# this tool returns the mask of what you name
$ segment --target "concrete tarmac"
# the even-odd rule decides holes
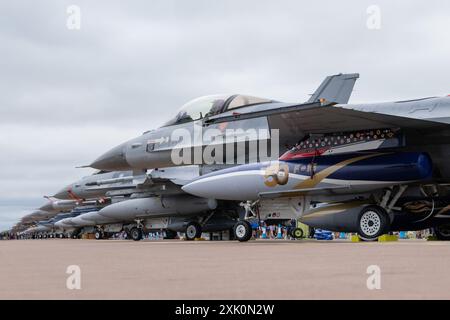
[[[201,241],[189,242],[177,240],[151,241],[89,240],[49,239],[42,240],[0,241],[0,299],[450,299],[450,242],[412,240],[384,243],[352,243],[348,241],[322,241],[306,240],[296,241],[274,240],[260,240],[241,243],[230,241]],[[78,265],[81,271],[81,290],[69,290],[66,286],[66,281],[69,276],[66,272],[68,265]],[[371,265],[379,265],[381,273],[381,289],[369,290],[367,286],[367,268]]]

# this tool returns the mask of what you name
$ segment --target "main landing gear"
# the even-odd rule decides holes
[[[450,225],[440,225],[442,226],[434,227],[433,229],[437,239],[443,241],[449,241],[450,239]]]
[[[375,241],[380,236],[390,231],[391,220],[389,215],[397,202],[405,191],[406,191],[407,187],[406,185],[399,185],[398,187],[385,190],[384,194],[377,205],[372,205],[364,207],[358,215],[357,224],[358,235],[362,240],[371,241]]]
[[[202,228],[200,224],[196,222],[191,222],[186,226],[185,237],[186,235],[186,240],[193,240],[196,238],[200,238],[202,233]]]
[[[368,241],[375,241],[380,236],[385,233],[389,231],[390,220],[386,210],[381,207],[377,206],[368,206],[362,209],[358,217],[358,234],[361,239]]]

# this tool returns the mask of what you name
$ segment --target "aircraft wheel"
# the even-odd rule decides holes
[[[249,240],[252,236],[252,229],[250,223],[246,221],[238,221],[235,225],[233,229],[234,233],[234,237],[240,242],[245,242]]]
[[[103,238],[104,236],[102,231],[100,230],[96,230],[95,234],[94,235],[96,240],[99,240]]]
[[[303,238],[304,234],[303,230],[300,228],[296,228],[291,231],[291,236],[296,239],[298,239]]]
[[[384,209],[380,207],[376,206],[368,206],[363,209],[360,213],[358,217],[358,233],[359,237],[366,241],[374,241],[380,236],[388,231],[390,223],[389,217]]]
[[[200,238],[202,233],[202,229],[200,225],[196,222],[189,222],[186,228],[185,235],[187,240],[193,240],[196,238]]]
[[[439,226],[433,228],[437,239],[440,240],[445,241],[449,241],[450,239],[450,226],[448,223],[447,225],[443,225]]]
[[[135,241],[139,241],[141,240],[143,235],[142,233],[142,229],[135,227],[133,227],[130,231],[130,235],[133,240]]]

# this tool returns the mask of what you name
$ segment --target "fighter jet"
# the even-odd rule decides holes
[[[107,152],[94,161],[89,166],[97,169],[110,171],[119,170],[133,170],[172,167],[178,165],[200,165],[205,163],[203,158],[196,159],[196,151],[205,149],[207,143],[211,140],[217,141],[227,133],[231,133],[222,143],[227,150],[235,148],[237,143],[250,140],[271,140],[269,129],[274,128],[280,129],[280,145],[293,145],[298,136],[298,129],[294,122],[284,123],[285,114],[291,116],[296,110],[307,107],[319,107],[326,101],[334,101],[331,103],[347,103],[359,74],[338,74],[326,78],[312,96],[306,104],[296,104],[284,103],[269,99],[237,94],[212,95],[198,98],[191,101],[182,106],[175,116],[158,129],[146,131],[143,135],[121,144]],[[175,163],[172,156],[177,152],[190,154],[191,161],[185,161],[181,163]],[[267,133],[256,137],[245,135],[247,129],[255,130],[259,132]],[[249,155],[235,153],[234,157],[238,158]],[[214,132],[218,136],[209,136]],[[274,159],[278,158],[279,154],[275,154]],[[273,145],[269,144],[268,149]]]
[[[53,195],[52,199],[60,199],[56,204],[57,204],[62,200],[68,203],[72,202],[73,203],[81,203],[93,199],[98,199],[106,196],[106,193],[115,190],[123,190],[135,187],[136,183],[141,179],[145,178],[142,173],[135,174],[131,171],[116,171],[112,172],[98,171],[93,174],[82,178],[74,182],[63,188]]]
[[[92,226],[92,222],[87,219],[82,219],[83,216],[87,217],[91,217],[102,207],[94,206],[82,206],[74,208],[70,213],[61,214],[55,221],[52,221],[53,226],[56,231],[73,236],[77,235],[81,230],[84,227]]]
[[[283,213],[291,212],[292,217],[300,218],[313,226],[326,225],[329,229],[358,232],[363,239],[371,240],[386,232],[406,227],[410,228],[437,227],[445,237],[448,223],[448,190],[450,171],[447,160],[450,155],[450,97],[434,97],[403,101],[369,104],[346,104],[358,74],[340,75],[327,78],[307,103],[287,103],[241,95],[223,95],[200,98],[187,103],[176,116],[160,128],[121,144],[101,156],[90,165],[95,168],[106,170],[128,170],[153,169],[158,172],[162,168],[187,164],[174,162],[174,153],[191,155],[190,163],[198,166],[198,176],[180,184],[183,191],[205,200],[216,200],[219,208],[226,206],[229,211],[238,211],[242,200],[250,200],[264,212],[270,212],[272,208],[286,208]],[[195,140],[196,128],[211,129],[220,137],[226,129],[279,130],[278,137],[270,133],[263,137],[247,137],[243,140],[278,140],[280,148],[278,154],[272,154],[269,162],[265,163],[247,153],[243,156],[247,162],[257,164],[229,169],[221,163],[210,164],[203,158],[195,159],[196,148],[203,152],[214,139]],[[155,210],[149,200],[136,199],[120,203],[122,212],[136,210],[144,212]],[[242,241],[248,240],[251,229],[248,223],[240,220],[234,227],[236,238]],[[221,140],[225,159],[230,149],[234,152],[238,138],[238,133],[230,140]],[[192,134],[195,138],[190,140],[175,132],[180,129]],[[113,211],[114,205],[102,209]],[[243,205],[248,212],[252,209]]]
[[[64,200],[58,199],[54,197],[47,197],[47,196],[44,198],[48,199],[48,202],[40,207],[39,210],[44,211],[51,213],[54,213],[67,212],[71,210],[76,207],[79,201],[77,200]]]
[[[373,240],[382,234],[390,231],[417,230],[433,227],[438,238],[450,241],[450,196],[449,192],[450,172],[446,160],[450,154],[450,96],[370,105],[340,105],[306,108],[292,113],[299,126],[306,134],[301,135],[296,145],[281,156],[278,161],[239,166],[205,175],[184,186],[183,190],[196,196],[227,200],[257,200],[262,214],[269,218],[274,215],[299,218],[305,224],[334,231],[357,232],[363,240]]]
[[[46,233],[46,232],[51,230],[45,222],[49,221],[55,217],[56,213],[52,212],[49,212],[41,210],[37,210],[25,216],[21,218],[21,219],[13,229],[21,230],[25,234],[33,234],[37,235]]]
[[[147,171],[145,181],[138,186],[139,192],[134,192],[129,200],[111,204],[99,211],[100,215],[111,218],[127,220],[133,218],[137,225],[131,232],[133,238],[139,238],[142,228],[146,226],[164,228],[170,231],[184,231],[188,239],[194,239],[204,231],[212,231],[231,230],[238,222],[239,216],[243,216],[243,208],[233,203],[223,203],[211,199],[187,195],[180,187],[201,175],[230,165],[228,164],[203,166],[203,161],[197,162],[173,163],[173,150],[189,153],[193,151],[192,158],[197,158],[194,154],[198,149],[202,150],[207,147],[202,139],[197,142],[195,136],[203,138],[209,133],[197,132],[199,128],[206,126],[222,133],[229,130],[235,130],[231,140],[223,141],[224,146],[239,148],[239,143],[248,143],[248,140],[257,141],[270,141],[270,133],[255,138],[244,135],[246,129],[256,129],[260,132],[269,129],[269,123],[265,117],[258,117],[254,119],[207,125],[207,121],[217,115],[229,112],[235,113],[248,108],[274,106],[278,108],[286,104],[271,100],[237,94],[235,95],[216,95],[196,99],[183,106],[176,116],[162,127],[156,130],[145,132],[142,136],[120,145],[97,159],[90,166],[104,170],[120,170]],[[326,98],[345,103],[349,98],[358,74],[341,74],[327,77],[310,99],[309,104],[320,104]],[[177,133],[194,135],[194,141],[183,141],[173,135]],[[233,158],[241,161],[252,156],[248,151],[243,154],[236,153]],[[278,158],[278,152],[274,155]]]
[[[183,232],[187,229],[191,231],[187,236],[190,240],[200,236],[196,222],[200,218],[204,222],[202,231],[213,231],[231,229],[236,220],[228,217],[226,213],[218,213],[211,217],[211,210],[216,209],[218,203],[214,200],[197,198],[186,194],[180,189],[183,184],[198,176],[198,167],[175,167],[162,170],[151,170],[145,174],[132,175],[132,172],[118,172],[98,173],[81,179],[58,191],[54,196],[63,199],[76,198],[80,209],[87,204],[97,203],[97,210],[85,210],[75,217],[64,219],[58,222],[56,226],[67,229],[82,228],[86,231],[94,229],[95,239],[102,239],[106,234],[123,230],[127,231],[133,240],[140,240],[144,229],[151,230],[166,230],[166,238],[174,238],[178,231]]]

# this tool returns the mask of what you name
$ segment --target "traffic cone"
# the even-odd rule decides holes
[[[266,239],[267,238],[266,227],[262,227],[262,233],[261,237],[262,239]]]
[[[278,226],[277,239],[281,239],[283,238],[282,235],[282,230],[281,225]]]

